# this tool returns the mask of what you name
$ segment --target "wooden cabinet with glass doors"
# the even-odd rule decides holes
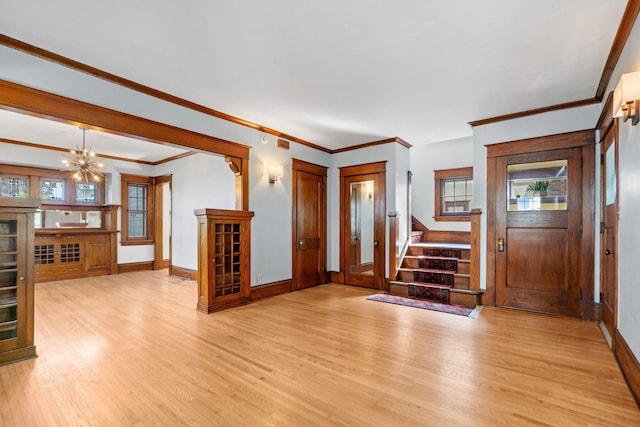
[[[250,221],[255,213],[248,211],[237,211],[213,209],[198,209],[194,211],[198,221],[198,295],[197,310],[208,313],[245,304],[250,302]]]
[[[34,212],[40,203],[40,199],[18,199],[12,200],[0,199],[0,365],[7,363],[30,358],[37,356],[34,341],[34,259],[33,253],[34,243]]]

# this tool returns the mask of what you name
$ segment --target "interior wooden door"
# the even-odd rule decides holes
[[[385,253],[385,163],[374,163],[376,164],[363,165],[341,168],[341,262],[345,284],[361,286],[384,290]]]
[[[601,165],[601,231],[600,282],[602,310],[602,322],[609,334],[608,341],[611,345],[617,323],[617,241],[618,206],[617,191],[617,177],[618,161],[616,137],[618,127],[614,125],[607,133],[601,145],[603,158]]]
[[[325,196],[326,168],[295,160],[293,166],[294,171],[293,232],[293,279],[292,286],[294,290],[300,289],[324,283],[326,243],[326,205]]]
[[[501,306],[580,317],[580,307],[582,184],[581,147],[524,154],[509,155],[497,158],[495,209],[496,251],[496,304]]]

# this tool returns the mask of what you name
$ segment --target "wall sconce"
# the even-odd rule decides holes
[[[614,92],[613,99],[613,117],[624,117],[624,121],[631,119],[633,125],[639,124],[640,119],[640,71],[622,75]]]
[[[269,183],[272,184],[276,182],[278,178],[282,178],[284,174],[284,170],[283,165],[272,164],[264,163],[263,168],[263,175],[264,175],[269,177]]]

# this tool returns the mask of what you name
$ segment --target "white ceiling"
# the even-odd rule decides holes
[[[298,0],[114,0],[99,2],[80,0],[3,0],[0,18],[0,33],[142,84],[332,149],[398,136],[414,145],[471,136],[470,121],[594,97],[627,0],[349,0],[302,1]]]

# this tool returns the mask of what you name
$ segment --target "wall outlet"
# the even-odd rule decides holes
[[[258,274],[256,276],[256,284],[260,284],[261,282],[261,276],[262,275]]]

